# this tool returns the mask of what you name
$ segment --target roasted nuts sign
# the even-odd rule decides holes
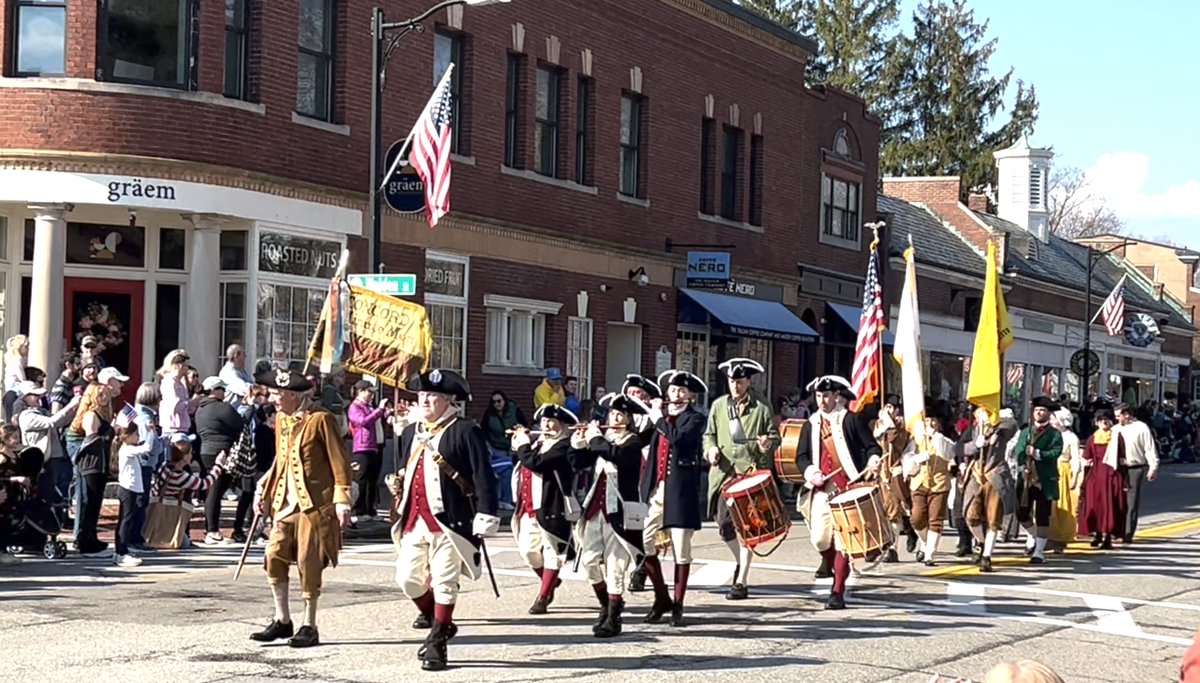
[[[307,277],[331,279],[336,272],[342,248],[341,242],[302,237],[264,231],[260,236],[259,267],[260,272],[277,273]]]

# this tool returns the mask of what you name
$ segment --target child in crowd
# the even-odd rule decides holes
[[[188,529],[193,507],[186,494],[210,487],[220,478],[226,466],[227,453],[221,452],[207,476],[201,477],[190,470],[193,455],[192,448],[186,436],[179,435],[172,439],[167,460],[157,472],[151,494],[151,502],[144,533],[147,545],[156,548],[185,548],[191,546]]]
[[[115,464],[118,482],[119,521],[116,533],[114,563],[121,567],[135,567],[142,564],[142,560],[130,553],[129,542],[134,537],[133,522],[137,508],[137,500],[143,491],[144,484],[142,480],[141,463],[138,446],[140,439],[139,429],[136,423],[126,421],[119,430],[112,444],[112,460]]]

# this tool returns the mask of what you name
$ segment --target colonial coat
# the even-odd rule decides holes
[[[829,414],[819,411],[812,414],[802,427],[797,446],[796,463],[802,473],[811,465],[818,465],[821,451],[820,436],[821,425],[826,420],[830,421],[838,460],[843,472],[853,483],[865,469],[871,456],[880,455],[882,451],[872,432],[869,422],[858,414],[840,408]],[[813,489],[809,488],[798,502],[798,508],[808,519],[811,515]]]
[[[699,530],[701,526],[700,480],[702,461],[702,441],[705,428],[705,418],[690,406],[674,417],[663,415],[654,422],[654,428],[640,482],[640,495],[643,502],[649,503],[659,480],[659,449],[664,443],[668,450],[664,497],[664,514],[663,527]]]
[[[1040,453],[1040,460],[1033,461],[1038,486],[1047,500],[1054,501],[1058,499],[1058,482],[1059,476],[1058,461],[1063,449],[1063,442],[1061,433],[1047,423],[1043,431],[1039,434],[1036,427],[1032,425],[1022,430],[1018,437],[1015,449],[1015,453],[1021,476],[1021,488],[1028,487],[1032,483],[1028,478],[1026,447],[1032,444]]]
[[[437,466],[422,466],[423,482],[429,507],[442,532],[447,534],[462,562],[464,573],[472,579],[481,577],[480,539],[474,534],[473,526],[476,513],[496,516],[497,494],[490,454],[483,431],[471,421],[455,417],[439,433],[436,429],[432,438],[424,429],[424,425],[410,424],[401,433],[396,452],[396,472],[404,475],[403,497],[400,504],[401,518],[392,528],[392,539],[398,546],[407,524],[409,511],[408,500],[413,489],[415,468],[406,465],[422,441],[432,444],[447,464],[474,487],[474,500],[468,498],[457,484]]]
[[[723,395],[715,400],[711,406],[703,439],[702,453],[715,446],[721,450],[721,461],[709,470],[708,495],[709,514],[714,514],[721,498],[720,494],[723,487],[734,478],[755,470],[772,470],[772,455],[781,442],[770,406],[757,398],[751,392],[747,395],[744,404],[732,407],[730,394]],[[757,437],[765,435],[771,439],[771,445],[765,450],[758,448]],[[735,442],[732,423],[736,419],[740,424],[741,440]]]
[[[566,516],[566,501],[565,496],[569,494],[574,472],[569,457],[572,451],[569,436],[565,436],[544,447],[539,443],[521,445],[517,450],[518,472],[522,468],[529,470],[533,475],[531,490],[533,505],[538,523],[555,544],[556,551],[563,554],[567,553],[571,538],[571,523]],[[523,502],[521,486],[514,490],[516,511],[520,512]],[[514,537],[518,534],[520,520],[518,515],[514,515],[512,526]],[[519,473],[513,480],[519,482]]]
[[[644,553],[642,528],[626,529],[626,512],[634,508],[643,508],[640,515],[644,520],[644,506],[639,497],[639,485],[643,444],[636,434],[628,431],[616,437],[599,436],[588,441],[586,448],[573,451],[570,458],[576,472],[593,472],[592,483],[582,503],[584,515],[579,521],[580,529],[586,521],[586,513],[591,507],[599,491],[600,474],[604,472],[606,482],[603,501],[599,501],[602,513],[609,524],[621,539],[621,543],[629,553],[632,561],[637,562]]]
[[[956,458],[961,480],[965,481],[962,495],[956,496],[955,517],[962,517],[962,513],[970,507],[974,499],[981,494],[985,480],[1000,496],[1007,511],[1016,512],[1015,483],[1006,459],[1009,442],[1017,435],[1021,428],[1013,418],[1002,418],[995,429],[996,441],[994,445],[985,443],[981,452],[975,445],[978,426],[974,424],[961,435],[956,445]]]

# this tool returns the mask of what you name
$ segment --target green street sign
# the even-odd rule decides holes
[[[358,274],[347,276],[347,282],[352,286],[368,289],[381,294],[395,296],[414,296],[416,292],[416,274]]]

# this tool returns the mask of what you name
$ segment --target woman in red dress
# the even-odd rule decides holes
[[[1097,430],[1087,441],[1083,457],[1083,463],[1086,469],[1082,508],[1079,518],[1079,534],[1085,536],[1092,536],[1091,546],[1112,549],[1112,537],[1123,537],[1126,512],[1126,498],[1123,479],[1117,468],[1117,463],[1104,461],[1114,421],[1111,402],[1098,401],[1092,405]]]

